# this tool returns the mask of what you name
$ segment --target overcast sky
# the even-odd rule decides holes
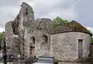
[[[33,7],[34,13],[35,11],[35,16],[36,18],[40,18],[45,17],[53,19],[54,18],[58,16],[62,17],[61,18],[69,20],[69,21],[74,20],[78,21],[80,23],[86,27],[93,30],[93,24],[92,26],[93,20],[93,0],[1,0],[0,3],[0,32],[4,30],[4,26],[6,22],[13,20],[14,20],[18,13],[20,9],[20,4],[21,6],[22,2],[26,2]]]

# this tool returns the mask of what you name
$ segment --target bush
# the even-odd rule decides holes
[[[3,32],[0,32],[0,49],[1,51],[1,46],[2,42]]]
[[[63,20],[62,18],[58,17],[57,17],[53,19],[53,25],[56,26],[54,25],[59,25],[64,23],[68,23],[68,20]]]

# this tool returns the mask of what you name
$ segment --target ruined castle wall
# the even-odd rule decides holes
[[[34,13],[32,7],[31,9],[31,5],[30,7],[27,3],[23,2],[21,6],[21,9],[19,13],[15,19],[13,23],[13,30],[15,31],[14,34],[17,34],[18,38],[19,39],[20,39],[19,43],[21,44],[19,44],[20,46],[21,51],[20,49],[21,53],[22,57],[24,54],[24,34],[25,30],[24,23],[28,22],[29,21],[34,20]],[[15,23],[19,23],[18,24],[16,27]]]
[[[5,24],[5,34],[6,40],[6,44],[8,47],[12,47],[10,46],[14,43],[10,42],[12,37],[13,37],[13,30],[12,25],[12,21],[8,22]],[[7,29],[7,27],[8,27],[8,28]]]
[[[51,20],[46,18],[42,18],[37,20],[31,21],[29,21],[24,24],[25,28],[24,37],[24,42],[25,46],[24,47],[25,51],[24,55],[30,57],[31,56],[30,52],[31,54],[30,46],[34,46],[35,47],[33,52],[35,53],[32,53],[36,56],[47,55],[49,54],[50,46],[50,34],[49,33],[51,24]],[[32,36],[35,40],[33,44]]]
[[[13,29],[14,26],[12,21],[9,22],[7,22],[5,26],[5,34],[6,42],[7,50],[7,54],[10,55],[12,54],[18,56],[16,55],[20,54],[19,46],[17,46],[21,44],[19,43],[20,41],[18,37],[18,35],[14,34],[15,32]],[[7,27],[8,27],[8,28],[7,29]]]
[[[88,34],[80,32],[67,32],[67,33],[53,34],[52,33],[50,40],[51,38],[51,49],[52,55],[56,57],[58,59],[62,61],[75,61],[79,59],[79,55],[78,57],[79,53],[79,46],[80,48],[79,44],[79,40],[83,39],[82,40],[82,53],[81,54],[83,55],[81,55],[83,59],[88,59],[90,54],[90,43],[91,39],[90,41],[91,37],[89,34]]]
[[[7,22],[5,25],[5,35],[6,37],[13,36],[13,32],[12,23],[14,21],[9,21],[11,22]]]
[[[40,31],[40,30],[34,30],[33,32],[28,33],[28,31],[25,31],[25,33],[26,34],[24,39],[25,39],[25,48],[24,49],[25,49],[25,56],[30,57],[31,55],[30,55],[30,46],[35,46],[35,49],[34,49],[34,55],[38,57],[38,56],[45,55],[45,54],[49,54],[50,44],[48,39],[48,42],[46,43],[45,44],[43,43],[42,38],[43,35],[46,35],[48,38],[49,39],[49,37],[50,35],[47,32],[44,31]],[[33,43],[31,38],[34,37],[35,38],[35,43]],[[44,44],[44,45],[43,45]]]

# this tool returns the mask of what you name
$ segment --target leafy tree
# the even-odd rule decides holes
[[[93,43],[93,36],[91,39],[91,43]]]
[[[64,20],[60,17],[57,17],[53,19],[53,25],[57,25],[65,23],[68,23],[68,20]]]
[[[1,49],[2,40],[3,32],[0,32],[0,51]]]
[[[93,37],[92,35],[91,42],[92,44],[93,42]],[[93,36],[93,33],[90,29],[89,31]]]
[[[88,31],[92,34],[93,34],[93,32],[89,29]]]

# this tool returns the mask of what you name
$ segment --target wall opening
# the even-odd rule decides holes
[[[28,15],[28,8],[26,8],[26,13],[24,14]]]
[[[35,46],[30,46],[30,56],[34,57],[35,55]]]
[[[48,38],[48,36],[47,35],[43,35],[41,39],[42,40],[41,43],[41,47],[42,53],[43,55],[47,55],[49,52],[48,53],[49,49]]]
[[[78,39],[78,58],[81,59],[83,54],[83,39]]]
[[[32,42],[31,43],[35,44],[35,37],[32,36],[31,39]]]
[[[13,34],[18,35],[19,33],[18,32],[19,22],[12,22],[12,24]]]
[[[33,36],[29,39],[31,39],[30,48],[29,47],[30,51],[30,56],[33,57],[35,56],[35,37]]]
[[[45,35],[43,35],[42,38],[43,43],[48,43],[48,37]]]

